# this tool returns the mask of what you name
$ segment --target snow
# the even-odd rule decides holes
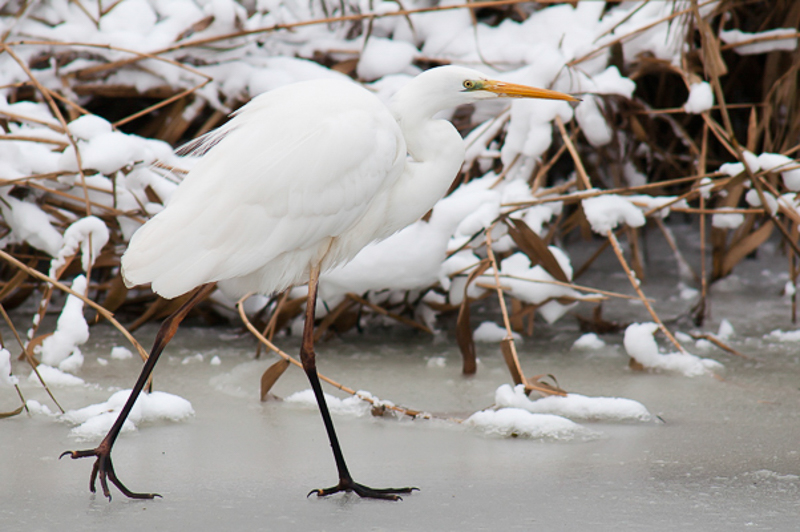
[[[573,343],[572,348],[574,349],[591,351],[600,349],[607,345],[596,333],[586,333],[580,337]]]
[[[651,322],[644,323],[633,323],[626,328],[623,343],[627,354],[646,368],[680,373],[688,377],[707,375],[722,368],[722,365],[714,360],[706,358],[701,358],[686,352],[660,353],[653,334],[659,330],[659,326]]]
[[[785,35],[791,37],[786,39],[766,40],[759,42],[738,46],[733,49],[741,55],[750,55],[761,54],[776,51],[794,51],[797,47],[797,28],[778,28],[756,33],[749,33],[738,30],[729,30],[720,32],[720,39],[727,44],[734,44],[753,39],[762,38],[779,37]]]
[[[56,330],[49,336],[45,338],[37,351],[41,356],[41,360],[44,364],[57,367],[63,371],[75,372],[83,365],[83,356],[80,351],[79,346],[89,340],[89,329],[83,314],[84,302],[70,293],[68,296],[57,322]],[[78,293],[86,293],[86,278],[82,275],[74,278],[71,288]]]
[[[130,350],[125,347],[120,346],[116,346],[111,349],[110,357],[115,360],[124,360],[132,358],[134,354]]]
[[[689,90],[689,97],[684,105],[684,109],[687,113],[698,114],[710,110],[714,104],[714,97],[712,89],[708,82],[703,81],[691,84]]]
[[[800,162],[780,154],[765,152],[758,155],[758,164],[763,170],[773,172],[780,172],[784,185],[791,191],[800,191]]]
[[[520,437],[532,439],[563,440],[586,439],[591,437],[595,434],[590,430],[561,416],[549,414],[533,413],[521,408],[502,408],[498,410],[486,410],[474,413],[463,423],[468,426],[492,436],[511,437]]]
[[[753,207],[762,207],[761,197],[756,189],[750,189],[745,196],[745,200]],[[763,196],[769,210],[774,214],[778,212],[778,201],[769,191],[762,191]]]
[[[741,225],[744,221],[744,214],[738,213],[732,213],[718,212],[712,215],[712,226],[716,228],[725,229],[735,229]],[[726,207],[722,207],[716,210],[719,211],[732,210],[732,208]]]
[[[717,333],[717,337],[722,340],[729,340],[735,335],[735,331],[733,326],[730,321],[726,319],[722,319]]]
[[[553,395],[532,400],[525,394],[525,389],[524,385],[518,385],[513,388],[508,384],[504,384],[495,391],[495,402],[497,406],[507,408],[520,408],[532,413],[557,415],[574,420],[609,421],[650,421],[654,418],[643,405],[635,400],[613,397],[589,397],[569,392],[566,396]]]
[[[413,73],[419,69],[412,68],[412,62],[419,53],[416,47],[407,42],[379,37],[370,37],[360,56],[356,71],[360,79],[370,81],[392,74]]]
[[[133,390],[121,390],[113,394],[107,401],[89,406],[76,410],[71,410],[62,415],[60,419],[76,426],[70,431],[70,435],[79,440],[94,440],[104,437],[110,428]],[[194,411],[189,401],[175,395],[159,391],[155,391],[149,394],[142,393],[136,401],[123,427],[121,432],[130,432],[136,430],[137,426],[143,423],[165,420],[176,422],[182,422],[194,416]]]
[[[508,336],[505,328],[498,325],[495,322],[482,322],[473,332],[473,337],[476,342],[491,343],[499,342]],[[516,341],[521,341],[522,337],[517,333],[512,332],[512,338]]]
[[[45,364],[40,364],[36,367],[38,372],[41,377],[48,386],[83,386],[86,384],[83,379],[62,371],[57,368],[49,366]],[[31,371],[27,381],[38,383],[40,382],[35,372]]]
[[[356,396],[350,396],[344,399],[333,396],[326,393],[324,396],[330,412],[335,415],[355,417],[363,417],[371,414],[372,405]],[[301,408],[317,410],[318,408],[315,396],[312,389],[307,389],[302,391],[296,392],[284,399],[284,402],[301,407]]]
[[[784,331],[780,329],[777,329],[770,332],[766,337],[773,340],[780,342],[787,343],[800,342],[800,330],[788,331]]]
[[[79,247],[81,251],[83,272],[88,272],[109,239],[109,232],[105,222],[94,216],[87,216],[72,223],[64,232],[62,246],[51,263],[50,272],[51,277],[66,263],[67,258],[76,254]]]
[[[12,370],[10,358],[10,352],[4,348],[0,348],[0,385],[16,386],[19,382],[18,378],[12,375]]]
[[[608,194],[582,200],[583,210],[594,232],[604,236],[611,230],[615,229],[621,222],[633,227],[642,227],[645,223],[645,218],[642,212],[624,196]]]
[[[21,200],[4,194],[0,188],[0,210],[4,220],[11,229],[12,242],[27,242],[32,246],[55,257],[62,246],[63,237],[53,226],[50,221],[50,217],[39,207],[35,203]]]

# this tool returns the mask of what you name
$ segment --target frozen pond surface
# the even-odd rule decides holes
[[[741,275],[716,288],[712,318],[703,330],[715,332],[721,318],[729,318],[737,333],[729,342],[753,360],[740,359],[714,348],[693,353],[715,358],[726,365],[721,379],[631,372],[618,334],[606,337],[607,348],[588,352],[569,349],[579,334],[575,320],[567,318],[553,328],[537,323],[537,337],[518,345],[526,374],[551,373],[565,389],[590,396],[616,396],[639,400],[665,423],[580,423],[600,434],[595,439],[566,442],[502,439],[475,432],[453,422],[334,416],[354,479],[375,487],[414,485],[422,488],[398,503],[359,499],[355,494],[305,498],[309,490],[334,484],[336,471],[318,412],[278,401],[258,402],[258,378],[274,357],[253,360],[254,343],[236,328],[181,328],[156,370],[156,388],[189,399],[197,415],[189,421],[150,423],[122,436],[114,450],[115,470],[132,490],[161,492],[163,499],[132,502],[113,489],[113,503],[87,491],[91,460],[56,460],[62,450],[90,448],[99,442],[76,442],[69,434],[70,426],[39,415],[0,420],[0,522],[3,530],[447,530],[796,530],[800,519],[800,343],[781,343],[763,336],[776,329],[792,330],[787,300],[778,295],[785,279],[761,273],[765,265],[754,263]],[[493,403],[496,388],[510,379],[496,345],[479,344],[480,367],[474,378],[460,376],[460,356],[453,339],[426,337],[397,329],[388,336],[351,334],[319,345],[319,371],[353,388],[368,390],[381,398],[446,417],[462,418]],[[138,360],[109,360],[110,349],[125,342],[110,328],[96,327],[84,350],[87,359],[79,375],[93,386],[53,388],[66,410],[108,400],[112,390],[131,387],[140,366]],[[662,317],[674,316],[691,304],[665,295],[677,291],[672,283],[644,288],[661,301]],[[291,367],[273,390],[280,397],[309,388],[303,373]],[[645,319],[640,306],[617,302],[605,316],[620,320]],[[41,389],[28,381],[24,366],[15,363],[26,396],[54,408]],[[2,410],[12,410],[18,402],[14,390],[0,388]],[[148,346],[156,328],[138,330],[137,337]],[[280,345],[295,354],[296,342],[284,339]],[[677,322],[672,330],[692,331],[688,323]],[[200,353],[204,359],[183,364],[185,358]],[[785,262],[773,256],[776,272]],[[208,363],[218,355],[221,365]]]

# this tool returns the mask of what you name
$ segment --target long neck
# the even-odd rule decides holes
[[[405,219],[403,226],[420,218],[446,193],[459,171],[464,159],[465,151],[463,140],[453,125],[449,121],[431,118],[435,110],[403,105],[403,100],[395,100],[391,106],[403,133],[409,155],[403,174],[393,191],[390,210]]]

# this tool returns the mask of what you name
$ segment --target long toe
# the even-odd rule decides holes
[[[315,494],[321,497],[330,495],[341,492],[353,492],[363,498],[372,498],[376,499],[397,501],[402,499],[398,494],[406,494],[419,489],[415,487],[393,488],[382,488],[378,489],[369,487],[355,482],[351,480],[342,480],[338,485],[328,488],[311,490],[308,495]]]

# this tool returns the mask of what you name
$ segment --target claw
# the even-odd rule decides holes
[[[99,475],[100,482],[104,496],[110,501],[112,499],[108,484],[108,480],[120,490],[125,495],[130,498],[141,499],[151,499],[162,496],[156,493],[144,493],[134,492],[128,489],[117,477],[113,467],[110,454],[110,450],[103,449],[103,444],[97,448],[89,450],[73,451],[66,451],[59,456],[60,459],[68,455],[73,459],[78,459],[92,456],[96,457],[90,478],[90,492],[96,493],[96,481]]]
[[[413,487],[375,489],[355,482],[350,479],[342,479],[338,485],[328,488],[311,490],[308,494],[307,498],[316,493],[318,498],[340,492],[354,492],[362,498],[369,498],[398,501],[403,499],[397,494],[404,493],[410,493],[415,490],[419,491],[419,488]]]

